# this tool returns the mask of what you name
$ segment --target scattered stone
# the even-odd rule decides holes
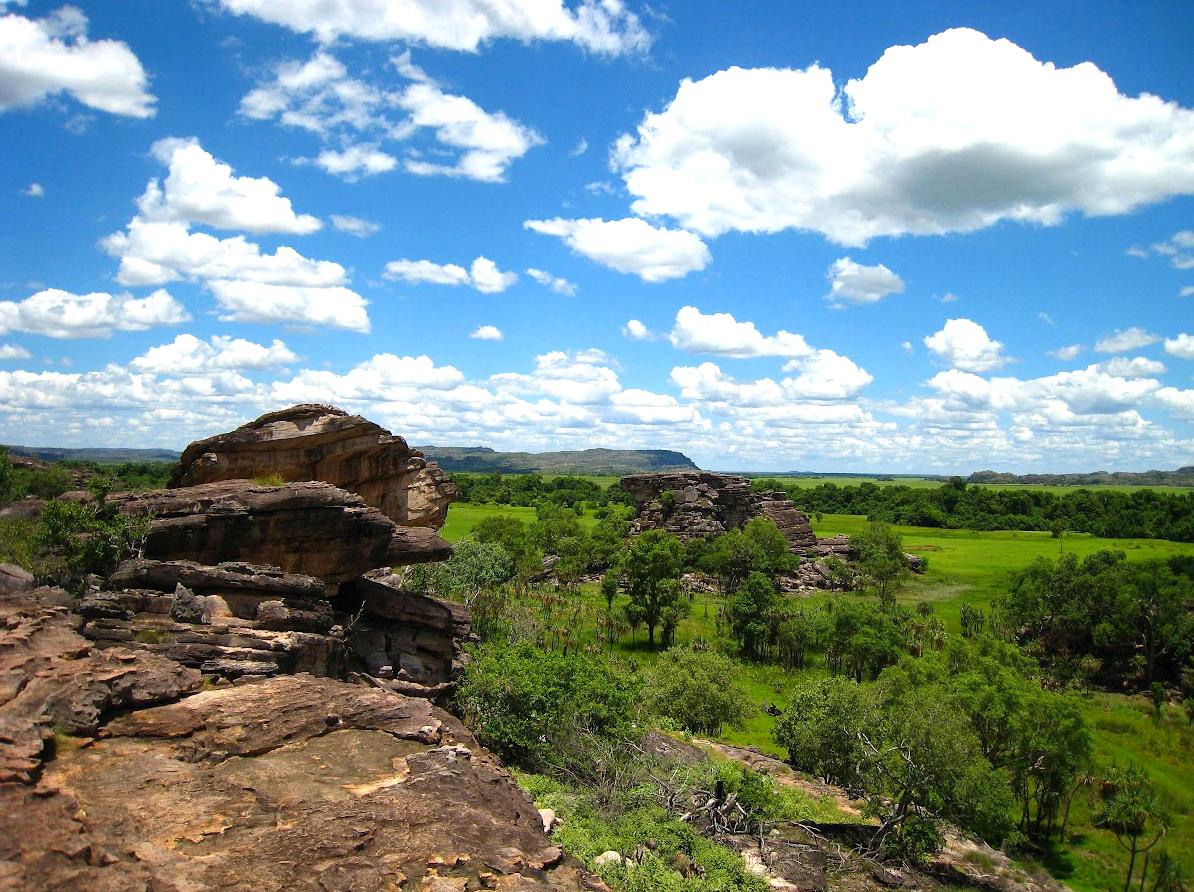
[[[171,618],[177,622],[201,624],[210,624],[211,618],[206,609],[206,599],[197,598],[195,593],[178,582],[173,595],[170,613]]]
[[[621,854],[615,851],[608,850],[598,855],[594,860],[594,866],[599,869],[608,867],[621,866],[624,860]]]

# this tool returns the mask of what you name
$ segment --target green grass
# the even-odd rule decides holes
[[[1152,704],[1142,696],[1130,697],[1118,694],[1096,693],[1086,698],[1086,715],[1093,731],[1097,763],[1104,766],[1113,761],[1134,763],[1147,770],[1172,815],[1173,826],[1153,854],[1165,849],[1179,862],[1187,879],[1194,875],[1194,732],[1181,709],[1166,707],[1159,722],[1154,718]],[[1075,797],[1070,820],[1071,837],[1067,851],[1054,856],[1048,866],[1076,892],[1096,892],[1121,888],[1126,874],[1127,855],[1110,832],[1093,827],[1097,806],[1088,790],[1083,790]],[[1151,868],[1146,888],[1150,888],[1154,875]]]
[[[480,504],[461,502],[452,505],[449,509],[446,522],[439,532],[442,537],[450,542],[456,542],[468,535],[481,520],[493,516],[507,516],[516,518],[528,524],[536,519],[536,509],[532,507]],[[591,528],[597,522],[592,512],[588,511],[580,518],[581,528]]]

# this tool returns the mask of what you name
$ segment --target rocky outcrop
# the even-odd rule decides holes
[[[153,706],[198,689],[199,674],[161,656],[115,648],[97,651],[73,630],[75,619],[65,609],[44,608],[28,599],[0,601],[0,796],[0,887],[7,889],[317,890],[416,889],[598,890],[605,887],[549,843],[534,805],[455,719],[421,699],[303,674],[216,687],[164,706]]]
[[[184,451],[168,485],[173,488],[244,478],[260,478],[276,475],[285,481],[323,481],[357,494],[401,526],[438,528],[443,525],[449,504],[457,497],[456,488],[434,462],[427,462],[422,453],[409,447],[404,439],[367,420],[327,405],[305,404],[270,413],[235,430],[192,443]]]
[[[387,568],[356,580],[344,587],[340,598],[355,598],[363,615],[353,626],[349,643],[354,658],[368,675],[433,686],[456,679],[462,668],[462,646],[470,637],[469,614],[465,606],[404,590],[402,577],[391,574]]]
[[[774,521],[784,535],[793,553],[806,554],[816,547],[817,540],[807,519],[782,492],[752,493],[748,478],[702,471],[633,475],[621,478],[619,485],[635,499],[637,514],[632,526],[632,533],[654,528],[664,529],[684,540],[723,533],[739,528],[752,518],[764,516]]]
[[[114,494],[108,498],[124,514],[152,516],[151,528],[143,549],[144,556],[162,561],[188,560],[207,565],[241,561],[273,565],[289,573],[316,577],[333,586],[380,566],[398,566],[446,559],[452,547],[430,529],[399,526],[359,496],[326,483],[308,482],[269,486],[240,478],[188,487],[133,494]]]

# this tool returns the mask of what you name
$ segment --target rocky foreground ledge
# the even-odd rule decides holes
[[[549,843],[534,805],[460,723],[427,700],[307,674],[217,683],[163,655],[123,646],[99,647],[78,634],[84,619],[71,611],[65,592],[45,588],[0,600],[0,888],[40,890],[436,890],[599,890],[605,887]]]

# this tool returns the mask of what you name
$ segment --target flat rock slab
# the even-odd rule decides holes
[[[301,890],[600,890],[603,884],[571,862],[544,836],[536,807],[454,719],[426,702],[382,691],[299,674],[204,692],[175,704],[132,712],[104,725],[100,742],[64,752],[46,767],[38,796],[23,788],[0,788],[0,881],[0,887],[43,889],[251,890],[258,892]]]

